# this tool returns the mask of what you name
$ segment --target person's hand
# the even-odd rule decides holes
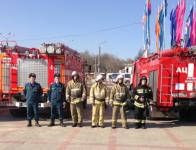
[[[95,105],[95,101],[92,101],[92,105]]]
[[[63,108],[66,108],[66,104],[68,103],[64,102],[63,103]]]
[[[81,99],[82,103],[83,102],[86,100],[86,96],[83,96]]]
[[[154,105],[154,103],[151,99],[150,104],[150,105]]]
[[[51,103],[48,99],[47,102],[47,104],[50,104]]]
[[[109,101],[109,103],[112,107],[113,104],[113,101]]]
[[[127,104],[127,102],[123,102],[122,106],[126,106]]]
[[[65,100],[70,103],[71,101],[70,97]]]
[[[143,103],[145,99],[143,98],[145,97],[141,97],[140,99],[140,103],[141,101]]]

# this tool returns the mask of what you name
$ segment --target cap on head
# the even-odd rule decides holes
[[[96,78],[96,82],[97,82],[103,79],[103,77],[100,73]]]
[[[30,73],[29,76],[30,79],[32,77],[36,78],[36,74],[34,73]]]
[[[54,79],[56,77],[60,77],[60,73],[55,73],[54,75]]]
[[[124,76],[121,74],[117,76],[116,81],[118,81],[120,79],[124,79]]]

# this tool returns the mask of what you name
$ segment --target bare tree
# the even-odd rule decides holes
[[[130,59],[126,59],[128,60],[121,59],[111,54],[105,53],[104,52],[101,56],[101,62],[100,71],[105,73],[110,72],[117,72],[121,69],[123,69],[125,64],[131,64],[132,62],[132,60]],[[82,51],[81,56],[82,58],[87,61],[87,64],[91,66],[91,72],[92,72],[96,71],[94,70],[95,62],[95,57],[97,56],[91,53],[87,50],[83,52]]]

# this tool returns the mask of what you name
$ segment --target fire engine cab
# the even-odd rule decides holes
[[[79,72],[81,78],[84,79],[84,61],[80,58],[80,54],[76,51],[60,43],[56,43],[46,44],[44,43],[39,49],[33,48],[28,48],[17,46],[13,46],[11,47],[7,45],[1,44],[0,51],[0,107],[9,107],[12,115],[16,116],[21,113],[22,109],[24,111],[26,106],[25,99],[23,93],[23,89],[26,82],[28,82],[28,74],[34,72],[37,76],[36,81],[40,83],[43,89],[44,93],[42,96],[42,99],[39,104],[39,108],[45,108],[49,107],[47,101],[47,92],[50,85],[53,81],[53,77],[55,73],[61,73],[61,82],[65,84],[71,79],[71,74],[74,70]]]
[[[152,54],[146,58],[141,58],[134,63],[133,83],[134,87],[137,85],[141,76],[146,76],[148,79],[148,85],[152,88],[153,92],[153,97],[154,105],[151,106],[150,113],[151,117],[161,117],[165,116],[172,117],[171,113],[172,114],[177,114],[182,118],[187,117],[188,113],[196,108],[196,47],[186,48],[182,48],[178,47],[170,50],[166,50],[161,52]],[[172,113],[176,111],[178,113]]]

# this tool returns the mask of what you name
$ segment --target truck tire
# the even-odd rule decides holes
[[[9,110],[10,114],[14,117],[25,117],[26,115],[26,108],[10,108]]]
[[[179,114],[180,118],[180,121],[191,121],[196,120],[196,119],[195,115],[196,111],[195,109],[183,109],[185,110],[180,110]]]

